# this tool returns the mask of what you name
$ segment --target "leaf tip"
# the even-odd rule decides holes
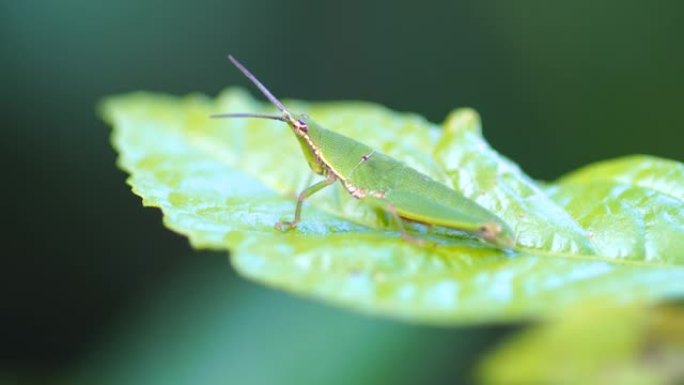
[[[446,131],[453,132],[464,131],[466,130],[473,131],[477,133],[481,133],[481,119],[477,111],[471,108],[460,108],[453,111],[447,116],[444,126]]]

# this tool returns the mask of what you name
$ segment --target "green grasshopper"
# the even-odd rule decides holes
[[[311,170],[326,178],[306,188],[299,194],[293,220],[277,222],[276,227],[280,230],[285,231],[295,228],[300,221],[303,202],[313,194],[339,181],[351,196],[389,214],[395,220],[403,238],[418,243],[423,243],[406,232],[404,225],[405,220],[468,232],[499,247],[510,248],[515,244],[510,227],[497,216],[460,193],[436,181],[414,169],[357,141],[324,128],[305,114],[294,115],[247,69],[230,54],[229,59],[263,94],[283,115],[268,115],[245,113],[218,114],[211,117],[230,118],[239,117],[272,119],[287,123],[295,135]]]

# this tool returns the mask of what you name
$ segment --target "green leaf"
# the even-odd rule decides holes
[[[681,363],[684,358],[684,308],[671,306],[654,309],[645,309],[639,306],[614,307],[601,303],[590,303],[563,313],[557,322],[548,323],[516,335],[485,360],[479,369],[482,383],[493,384],[681,384],[684,379]]]
[[[232,88],[213,100],[198,95],[180,98],[143,93],[112,97],[103,104],[103,115],[114,127],[113,142],[120,154],[119,165],[131,175],[128,182],[147,206],[161,207],[167,227],[188,236],[194,247],[230,250],[233,264],[241,274],[272,286],[369,312],[429,323],[454,323],[543,317],[566,306],[592,298],[609,298],[621,301],[650,301],[681,296],[684,292],[684,267],[675,265],[682,262],[682,248],[665,256],[625,258],[619,255],[599,254],[591,235],[572,211],[566,213],[555,193],[549,196],[515,165],[492,150],[481,136],[477,117],[470,109],[454,113],[447,121],[445,130],[414,114],[398,113],[370,103],[312,103],[284,101],[292,111],[305,111],[324,126],[365,143],[457,189],[507,220],[516,229],[519,251],[507,253],[457,232],[428,235],[440,245],[423,249],[403,241],[383,216],[351,197],[338,185],[314,195],[303,209],[303,220],[296,230],[284,234],[274,229],[275,222],[293,217],[295,195],[311,182],[311,173],[290,130],[280,122],[250,119],[216,120],[207,117],[218,112],[272,112],[272,108],[249,97],[245,92]],[[666,237],[684,235],[681,229],[672,227]]]
[[[635,155],[617,159],[595,163],[580,169],[560,179],[560,183],[569,184],[586,184],[612,182],[616,184],[624,184],[653,190],[671,197],[681,202],[684,201],[684,164],[677,162],[645,155]]]
[[[482,137],[479,117],[476,112],[468,109],[461,109],[453,112],[446,120],[443,136],[437,144],[435,156],[450,177],[450,185],[489,210],[499,213],[501,217],[516,230],[518,246],[547,250],[561,253],[592,254],[594,250],[587,233],[574,219],[544,193],[533,180],[522,172],[517,165],[494,151]]]
[[[628,260],[663,262],[678,264],[684,263],[684,192],[684,165],[673,161],[640,155],[597,163],[583,168],[564,177],[547,189],[551,197],[562,206],[588,231],[598,254]]]

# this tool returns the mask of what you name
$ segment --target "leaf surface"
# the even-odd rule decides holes
[[[376,105],[358,102],[316,103],[284,101],[292,111],[304,111],[326,127],[367,144],[459,190],[508,221],[517,230],[519,250],[506,253],[458,232],[423,234],[439,245],[420,248],[403,241],[382,215],[353,199],[338,184],[313,196],[303,209],[303,220],[298,229],[284,234],[273,228],[277,221],[293,217],[295,195],[313,181],[293,134],[283,123],[251,119],[211,120],[208,115],[221,112],[273,113],[271,108],[238,89],[228,90],[214,100],[198,95],[180,98],[144,93],[112,97],[102,105],[103,116],[114,127],[113,143],[119,152],[119,166],[130,174],[128,182],[145,205],[162,208],[166,226],[188,237],[194,247],[229,250],[234,267],[244,275],[265,284],[367,312],[422,322],[446,324],[545,317],[563,307],[593,298],[608,298],[619,301],[650,301],[681,297],[684,292],[683,250],[679,241],[684,235],[672,196],[639,184],[634,188],[657,192],[659,199],[642,210],[654,213],[654,226],[616,228],[588,221],[571,197],[589,194],[598,202],[615,193],[609,188],[577,191],[571,176],[542,189],[511,162],[491,149],[481,136],[477,115],[470,110],[457,111],[448,118],[444,130],[414,114],[398,113]],[[597,230],[607,228],[623,238],[611,246],[597,240]],[[657,186],[676,192],[680,182],[666,173]],[[640,190],[635,190],[635,200],[626,206],[640,208],[649,198]],[[644,219],[628,210],[621,213],[634,223]],[[412,231],[425,232],[420,225]]]

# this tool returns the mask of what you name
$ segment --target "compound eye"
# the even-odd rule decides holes
[[[297,129],[305,133],[309,132],[308,131],[308,127],[306,123],[301,120],[298,120],[297,119],[296,124]]]

